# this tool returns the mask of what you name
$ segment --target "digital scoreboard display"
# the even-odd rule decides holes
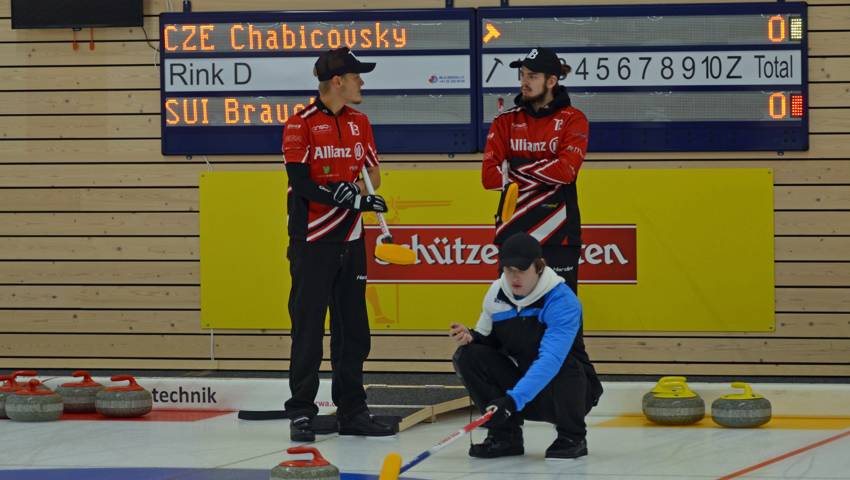
[[[162,154],[281,154],[282,128],[287,119],[310,104],[317,96],[318,80],[311,74],[317,57],[330,49],[349,47],[362,62],[376,62],[375,70],[363,75],[362,104],[351,106],[369,116],[379,153],[470,153],[478,150],[477,127],[480,123],[474,54],[477,24],[474,11],[468,9],[376,11],[173,13],[160,15],[162,122]]]
[[[586,115],[590,123],[589,151],[808,150],[808,120],[806,3],[761,3],[755,4],[666,5],[581,7],[487,8],[479,9],[482,124],[479,131],[482,146],[501,97],[510,108],[519,89],[518,70],[507,67],[513,61],[521,59],[533,48],[540,46],[553,49],[573,70],[561,83],[569,89],[572,104]]]

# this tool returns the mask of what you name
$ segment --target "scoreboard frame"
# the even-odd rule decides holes
[[[212,99],[243,97],[268,98],[272,93],[285,97],[304,97],[303,106],[318,95],[318,80],[312,76],[312,64],[319,56],[331,48],[298,48],[290,50],[198,53],[166,50],[165,28],[170,25],[255,24],[283,23],[301,25],[320,22],[438,22],[442,20],[460,20],[469,22],[469,37],[466,49],[411,49],[401,56],[393,48],[366,50],[355,46],[352,50],[363,61],[377,61],[378,69],[362,76],[365,83],[363,90],[364,102],[377,96],[394,97],[438,94],[442,95],[463,94],[469,98],[469,121],[464,123],[400,124],[378,124],[370,117],[379,154],[418,153],[472,153],[478,151],[477,127],[480,123],[480,108],[474,80],[479,77],[476,60],[477,18],[472,9],[430,9],[426,10],[366,10],[243,12],[161,13],[160,18],[160,33],[162,41],[160,78],[162,155],[190,155],[243,154],[247,155],[280,154],[283,125],[278,122],[272,125],[228,126],[176,126],[167,124],[167,120],[173,120],[174,109],[166,108],[167,97],[182,97],[190,102],[193,97]],[[171,61],[202,59],[221,59],[310,58],[309,65],[302,75],[315,86],[298,90],[222,91],[171,92],[166,89],[166,64]],[[377,90],[370,88],[370,84],[380,72],[381,58],[415,56],[427,57],[435,55],[452,56],[467,55],[469,66],[466,88],[443,88],[437,91],[412,88],[401,88]],[[351,106],[368,114],[363,104]],[[417,111],[410,111],[410,117],[416,116]],[[300,32],[298,41],[306,38]]]
[[[637,53],[650,51],[677,52],[702,52],[744,50],[775,51],[800,51],[801,71],[800,85],[793,88],[795,92],[799,90],[804,103],[803,113],[799,120],[734,121],[642,122],[594,121],[592,112],[584,111],[590,122],[589,152],[662,151],[762,151],[809,150],[808,69],[808,39],[804,29],[798,48],[790,49],[787,44],[671,45],[656,45],[649,47],[637,45],[574,47],[553,47],[546,45],[537,45],[553,49],[557,54],[615,52]],[[584,18],[620,16],[624,17],[717,16],[796,14],[802,16],[803,26],[807,25],[807,6],[805,2],[779,2],[771,3],[647,5],[627,6],[612,5],[600,6],[516,7],[507,8],[489,7],[478,9],[479,25],[490,19]],[[758,85],[734,86],[680,86],[676,87],[638,86],[598,87],[583,90],[569,86],[571,78],[575,78],[578,65],[570,64],[573,70],[561,84],[566,84],[576,107],[576,94],[587,92],[631,93],[646,92],[781,92],[788,89],[784,86]],[[530,51],[533,45],[521,47],[489,48],[479,42],[481,59],[491,52],[515,54],[521,58]],[[485,142],[490,122],[482,110],[482,127],[479,131],[479,142]],[[483,109],[487,93],[507,93],[505,88],[486,88],[480,81]],[[483,75],[487,75],[488,65],[479,65]],[[618,66],[614,63],[609,66],[613,74]]]

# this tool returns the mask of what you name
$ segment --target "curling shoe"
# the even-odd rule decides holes
[[[522,430],[519,430],[515,433],[511,434],[500,433],[498,434],[490,433],[481,444],[475,444],[470,447],[469,454],[471,457],[482,458],[494,458],[506,456],[524,455],[524,446]]]
[[[315,442],[315,431],[310,418],[306,416],[301,416],[291,420],[290,427],[290,440],[298,442]]]
[[[339,435],[364,436],[380,437],[385,436],[394,436],[396,432],[394,427],[380,422],[367,410],[352,418],[345,420],[340,419],[338,422],[339,431]]]
[[[545,452],[545,458],[550,459],[568,459],[577,458],[588,454],[586,438],[578,441],[560,435]]]

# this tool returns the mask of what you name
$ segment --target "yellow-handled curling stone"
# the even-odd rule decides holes
[[[679,381],[671,381],[661,384],[665,387],[673,389],[673,391],[657,393],[646,401],[645,416],[652,422],[663,425],[690,425],[698,422],[705,417],[705,403],[696,393],[692,392],[685,382]]]
[[[712,420],[721,426],[743,428],[760,426],[769,422],[772,415],[771,403],[763,396],[755,394],[752,389],[747,383],[736,382],[731,384],[732,388],[745,389],[744,394],[734,394],[722,396],[713,402],[711,406]]]
[[[667,376],[661,378],[653,389],[648,392],[643,396],[642,401],[642,411],[646,416],[646,404],[649,398],[653,397],[655,394],[660,393],[668,392],[672,391],[672,388],[669,388],[663,385],[668,382],[686,382],[686,377],[676,376]]]

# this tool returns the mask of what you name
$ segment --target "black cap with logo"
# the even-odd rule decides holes
[[[543,73],[556,76],[561,78],[562,72],[562,64],[556,53],[551,50],[546,48],[539,47],[531,50],[525,59],[516,61],[510,63],[510,68],[520,68],[524,66],[533,72],[539,73]]]
[[[348,73],[366,73],[371,72],[377,64],[360,62],[347,46],[342,48],[331,50],[321,55],[315,64],[315,66],[319,81],[331,80],[334,76],[341,76]]]
[[[525,271],[530,267],[535,259],[543,257],[541,244],[534,237],[524,232],[518,232],[509,237],[501,246],[499,251],[500,267],[513,267]]]

